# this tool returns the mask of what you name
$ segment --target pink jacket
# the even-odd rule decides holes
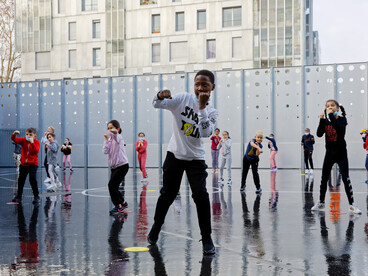
[[[128,160],[125,149],[124,145],[124,141],[121,135],[119,134],[114,134],[110,132],[109,133],[110,138],[107,142],[105,139],[103,146],[103,152],[104,154],[108,154],[108,159],[110,166],[114,169],[123,165],[128,164]]]

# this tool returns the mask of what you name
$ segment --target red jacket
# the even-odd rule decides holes
[[[368,151],[368,136],[367,138],[364,144],[363,143],[363,148]]]
[[[139,154],[143,154],[147,152],[146,151],[148,143],[146,140],[143,140],[143,145],[139,147],[139,145],[138,147],[140,141],[137,141],[136,144],[136,150]]]
[[[28,141],[27,141],[25,137],[18,137],[14,134],[11,135],[11,140],[18,144],[20,144],[22,148],[21,151],[21,164],[24,166],[34,165],[38,165],[38,153],[40,148],[40,144],[38,140],[34,139],[34,143],[33,144]]]

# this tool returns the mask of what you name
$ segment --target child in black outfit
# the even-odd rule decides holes
[[[320,114],[320,122],[317,131],[317,136],[322,137],[325,133],[326,153],[323,164],[322,172],[322,176],[320,188],[320,198],[316,205],[311,208],[312,211],[316,211],[323,210],[325,206],[325,196],[327,189],[327,183],[329,179],[331,170],[334,164],[337,163],[339,167],[342,178],[349,203],[349,211],[356,214],[361,214],[361,211],[354,202],[353,192],[349,176],[349,171],[347,151],[347,146],[344,138],[346,130],[347,121],[344,107],[339,105],[336,100],[328,100],[326,103],[326,110]],[[342,117],[337,115],[340,108],[342,112]]]

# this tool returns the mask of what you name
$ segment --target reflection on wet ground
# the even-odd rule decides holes
[[[22,204],[8,206],[16,189],[16,169],[5,168],[0,170],[0,275],[201,275],[365,275],[368,270],[368,197],[365,171],[350,171],[355,200],[364,213],[360,216],[351,216],[348,211],[348,204],[343,185],[340,189],[341,178],[336,170],[330,178],[326,212],[312,213],[310,209],[318,199],[321,171],[315,171],[314,175],[302,175],[299,170],[281,170],[272,173],[267,170],[260,170],[261,184],[263,191],[261,195],[255,195],[253,183],[249,183],[244,193],[239,192],[241,171],[234,169],[232,186],[218,184],[218,175],[209,173],[207,185],[212,207],[212,235],[217,251],[216,256],[203,256],[196,211],[188,184],[185,179],[166,219],[157,246],[149,247],[149,251],[135,253],[123,251],[127,247],[147,247],[147,233],[153,222],[153,215],[161,183],[161,172],[157,169],[150,169],[148,183],[140,182],[141,174],[136,170],[131,169],[126,177],[124,193],[131,212],[113,217],[108,215],[111,205],[107,190],[108,170],[100,168],[88,169],[76,169],[74,173],[58,173],[63,185],[57,192],[49,192],[41,188],[41,202],[39,206],[32,205],[32,193],[27,181]],[[39,188],[44,177],[39,169]]]

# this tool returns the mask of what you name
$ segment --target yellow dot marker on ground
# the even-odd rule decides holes
[[[147,192],[155,192],[157,190],[147,190]]]
[[[144,252],[149,251],[149,248],[145,247],[130,247],[123,249],[128,252]]]

